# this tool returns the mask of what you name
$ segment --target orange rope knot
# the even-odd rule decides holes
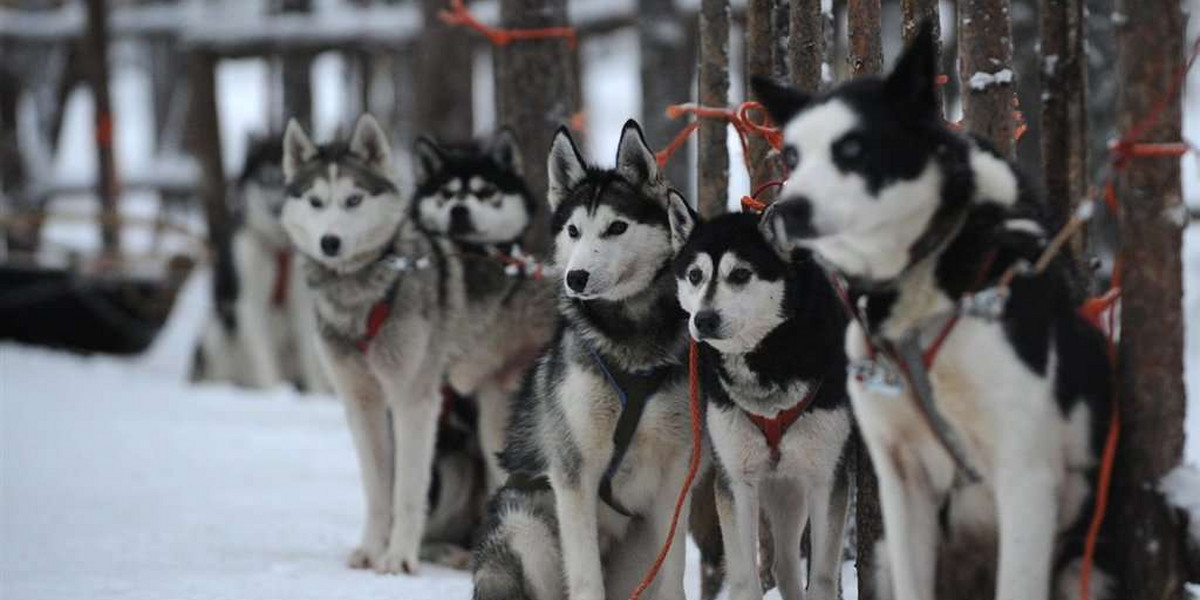
[[[483,35],[495,46],[505,46],[515,41],[561,38],[566,39],[571,48],[575,48],[577,44],[577,33],[574,27],[565,26],[523,29],[505,29],[488,26],[475,17],[465,5],[463,0],[450,0],[450,8],[439,12],[439,17],[442,22],[451,26],[465,26]]]

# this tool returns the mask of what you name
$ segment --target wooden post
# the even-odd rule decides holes
[[[821,10],[821,0],[792,0],[790,7],[790,17],[788,47],[788,70],[791,83],[807,93],[815,93],[820,89],[824,54],[824,20]]]
[[[225,195],[226,181],[223,163],[216,90],[216,58],[207,52],[193,51],[188,57],[189,86],[192,93],[191,97],[188,139],[188,145],[201,170],[199,194],[203,204],[209,239],[209,245],[213,255],[215,278],[214,295],[217,302],[227,302],[231,291],[223,287],[223,283],[233,281],[232,256],[227,252],[232,233],[232,221]]]
[[[1064,222],[1087,193],[1088,182],[1087,159],[1088,136],[1086,90],[1087,57],[1084,51],[1085,27],[1084,0],[1040,0],[1040,31],[1042,62],[1041,75],[1041,152],[1046,197],[1059,222]],[[1076,236],[1072,243],[1076,256],[1082,258],[1084,236]]]
[[[1012,62],[1011,25],[1009,15],[1009,0],[962,0],[959,6],[959,36],[960,78],[963,88],[963,103],[964,123],[968,129],[988,139],[1002,155],[1010,158],[1014,156],[1013,123],[1015,73],[1011,68]]]
[[[695,54],[685,22],[675,7],[673,0],[639,0],[637,26],[639,36],[642,95],[642,126],[652,149],[661,150],[671,141],[682,126],[682,121],[668,118],[664,110],[670,104],[688,101],[692,98],[692,76]],[[690,198],[690,172],[686,148],[681,148],[666,166],[666,175],[672,186],[683,191]]]
[[[748,0],[746,10],[745,41],[745,98],[755,99],[749,83],[751,76],[777,77],[782,74],[774,72],[773,52],[775,40],[772,26],[773,0]],[[763,136],[751,135],[749,139],[749,152],[750,180],[751,191],[774,178],[767,157],[770,148]],[[774,196],[773,190],[769,190],[757,199],[768,203]]]
[[[856,487],[855,520],[856,542],[856,565],[859,600],[874,600],[878,595],[875,584],[875,548],[884,531],[879,496],[878,483],[868,451],[859,438],[855,444],[855,475]],[[883,67],[882,44],[880,37],[881,6],[879,0],[849,0],[847,22],[849,37],[848,60],[852,76],[856,77],[880,74]]]
[[[280,131],[290,118],[296,118],[307,130],[312,131],[312,112],[311,57],[305,53],[290,53],[284,55],[281,60],[282,88],[282,119]],[[277,0],[278,12],[287,13],[302,13],[311,11],[311,0]]]
[[[1126,168],[1118,171],[1117,190],[1121,215],[1123,287],[1119,364],[1121,435],[1114,477],[1113,511],[1107,517],[1121,556],[1114,562],[1121,585],[1113,597],[1161,600],[1186,598],[1184,560],[1185,530],[1173,510],[1167,507],[1157,487],[1163,476],[1181,463],[1184,439],[1185,395],[1183,380],[1183,337],[1181,241],[1186,212],[1182,203],[1180,160],[1175,156],[1131,158]],[[1116,79],[1119,87],[1118,123],[1125,135],[1153,115],[1158,117],[1134,142],[1180,142],[1181,114],[1179,98],[1166,98],[1183,66],[1184,23],[1180,3],[1174,0],[1119,0],[1116,12],[1124,18],[1117,28],[1118,55]]]
[[[119,189],[115,152],[113,147],[115,132],[109,89],[108,44],[107,0],[88,0],[87,50],[86,54],[90,62],[88,76],[95,103],[94,118],[94,127],[99,169],[97,191],[101,205],[101,233],[103,250],[106,254],[115,255],[120,252]]]
[[[526,177],[535,198],[544,199],[548,184],[546,166],[548,150],[557,126],[568,122],[579,109],[575,101],[575,64],[569,42],[562,38],[550,38],[515,42],[496,49],[495,79],[496,83],[498,125],[513,127],[520,143]],[[561,27],[567,24],[566,0],[500,0],[501,25],[506,28],[530,28]],[[527,248],[540,253],[548,247],[548,221],[542,213],[535,218],[525,240]]]
[[[729,104],[729,46],[731,10],[729,0],[702,0],[699,27],[700,50],[699,55],[699,101],[701,105],[719,107]],[[726,212],[729,182],[729,158],[727,146],[727,123],[718,120],[702,119],[698,132],[698,182],[697,209],[703,217],[710,217]]]
[[[926,21],[932,23],[936,50],[936,64],[940,70],[942,63],[942,48],[939,4],[938,0],[901,0],[902,28],[902,37],[907,46],[915,37],[921,24]],[[940,108],[943,102],[942,94],[940,87],[936,96]]]
[[[421,91],[415,95],[419,133],[432,134],[440,139],[459,142],[469,140],[474,133],[473,110],[473,34],[464,29],[447,25],[438,18],[438,13],[448,7],[446,0],[419,0],[425,25],[417,45],[416,62],[416,89]]]
[[[851,73],[853,77],[882,73],[883,59],[881,36],[881,9],[880,0],[848,0],[848,20],[849,50],[848,59]]]

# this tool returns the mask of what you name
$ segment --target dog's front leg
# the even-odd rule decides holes
[[[393,382],[387,394],[393,417],[393,444],[395,455],[395,474],[393,490],[392,524],[388,548],[376,570],[383,573],[398,574],[415,574],[419,565],[419,554],[428,508],[428,497],[441,401],[439,385],[441,373],[436,376],[418,377],[416,381],[408,379]]]
[[[568,600],[604,600],[605,592],[599,545],[598,514],[598,477],[586,471],[585,466],[574,472],[560,467],[551,467],[550,472],[551,483],[556,495],[556,508],[561,534],[562,551],[568,586]]]
[[[347,361],[331,361],[332,382],[343,401],[359,464],[365,498],[366,516],[361,543],[351,554],[347,562],[351,568],[363,569],[376,565],[386,550],[391,519],[392,453],[389,420],[382,393],[373,377],[361,369],[356,369]]]
[[[761,600],[763,593],[757,560],[759,517],[759,495],[755,482],[734,480],[726,485],[718,481],[717,494],[717,508],[725,543],[727,576],[730,586],[730,600]]]
[[[262,300],[262,306],[256,306],[257,297],[249,296],[238,299],[236,309],[238,321],[238,338],[245,350],[248,363],[247,384],[259,389],[267,388],[280,384],[283,379],[280,350],[276,347],[274,333],[270,328],[270,316],[263,307],[267,305],[266,301]]]
[[[844,466],[839,471],[832,474],[831,480],[809,490],[812,505],[810,575],[808,591],[809,600],[836,600],[839,596],[839,583],[841,575],[843,536],[849,502],[849,476]]]
[[[897,600],[934,600],[935,588],[937,537],[936,504],[934,490],[925,466],[920,461],[920,456],[898,444],[877,450],[868,439],[868,446],[878,476],[881,504],[886,532],[886,544],[892,570],[893,598]]]
[[[808,520],[810,503],[809,498],[813,491],[806,485],[800,485],[789,480],[771,481],[764,482],[761,499],[772,529],[775,578],[783,600],[799,600],[805,596],[801,568],[801,539]],[[816,545],[814,536],[813,551],[815,555]],[[815,568],[810,571],[816,576]]]
[[[997,575],[997,600],[1046,600],[1050,587],[1050,574],[1058,508],[1055,493],[1060,479],[1053,468],[1046,466],[1034,466],[1042,457],[1023,457],[1020,461],[1009,459],[997,469],[996,486],[997,510],[999,518],[999,565]]]
[[[656,580],[653,597],[657,600],[685,600],[684,581],[686,566],[686,540],[687,526],[690,517],[691,501],[685,501],[682,506],[669,553]],[[690,465],[688,456],[681,456],[671,468],[657,499],[653,524],[655,534],[654,539],[656,544],[663,544],[671,533],[674,511],[680,490],[683,486]],[[654,551],[655,557],[660,548],[655,547]]]
[[[512,394],[493,380],[481,387],[476,393],[478,408],[478,432],[480,444],[485,458],[487,491],[489,496],[504,483],[507,474],[500,465],[499,454],[504,448],[505,436],[511,412]]]

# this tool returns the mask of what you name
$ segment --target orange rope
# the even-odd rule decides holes
[[[577,34],[575,28],[566,26],[525,29],[505,29],[488,26],[476,18],[465,5],[463,0],[450,0],[450,9],[439,12],[439,18],[446,24],[452,26],[465,26],[483,35],[495,46],[505,46],[515,41],[522,41],[540,39],[564,38],[573,49],[577,43]]]
[[[628,600],[638,600],[648,587],[653,583],[671,549],[681,512],[698,471],[701,455],[701,422],[699,392],[699,356],[698,344],[692,341],[689,350],[689,391],[692,434],[692,454],[687,476],[678,496],[667,538],[656,559],[640,583],[630,596]]]

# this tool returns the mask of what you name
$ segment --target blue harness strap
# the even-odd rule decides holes
[[[600,498],[616,512],[627,517],[633,517],[634,513],[621,504],[613,495],[612,480],[619,468],[636,432],[648,400],[661,384],[667,374],[669,367],[660,367],[644,373],[632,373],[619,370],[615,371],[608,367],[598,352],[589,343],[583,343],[595,363],[618,397],[622,409],[613,435],[613,453],[600,483],[599,492]]]

